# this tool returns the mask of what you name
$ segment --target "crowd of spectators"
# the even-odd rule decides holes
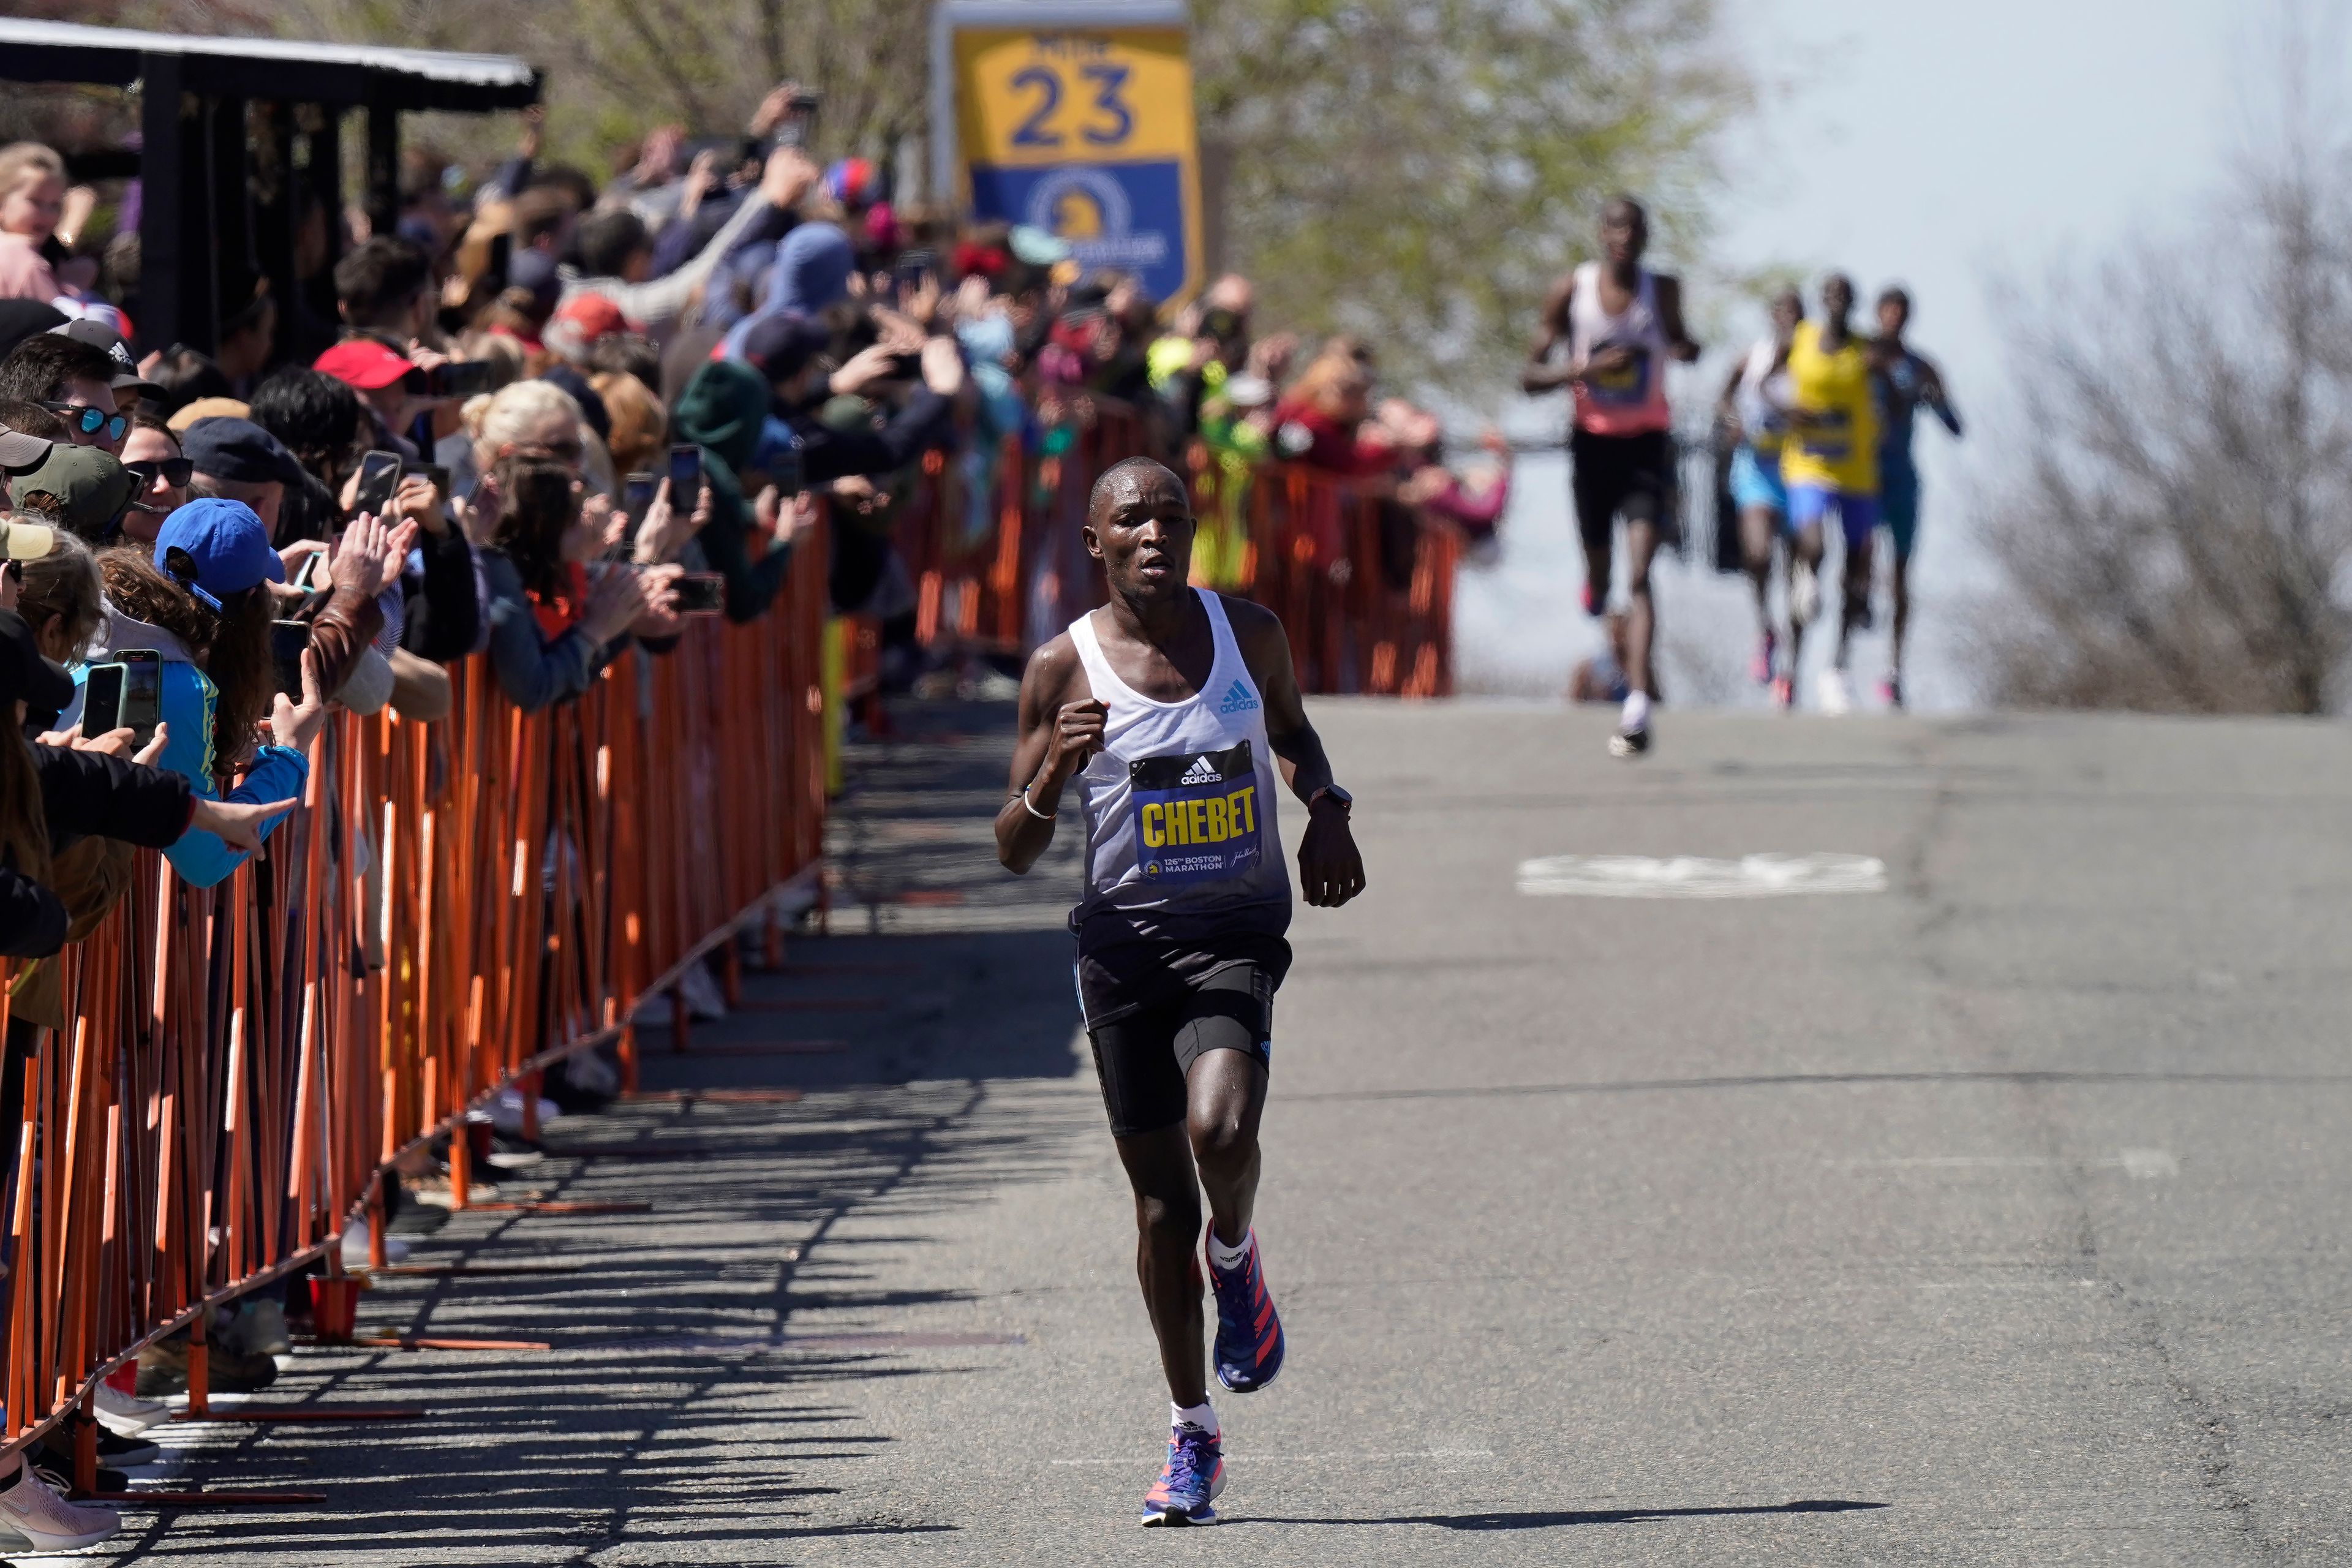
[[[1228,276],[1189,302],[1156,305],[1130,276],[1087,272],[1052,234],[898,206],[882,168],[856,158],[823,169],[779,130],[799,100],[780,88],[740,137],[697,143],[669,128],[626,150],[604,183],[543,158],[532,116],[515,156],[475,182],[428,155],[412,155],[396,220],[377,233],[355,209],[330,249],[335,319],[233,282],[210,354],[142,338],[130,237],[103,234],[97,192],[68,187],[58,154],[31,142],[0,148],[0,671],[21,726],[0,748],[0,953],[24,963],[0,1078],[12,1092],[58,1013],[55,954],[94,927],[123,892],[130,846],[157,847],[190,884],[218,883],[257,848],[304,790],[310,742],[332,705],[429,723],[451,710],[450,662],[479,653],[504,695],[527,710],[576,699],[625,647],[666,654],[695,613],[748,622],[771,611],[802,531],[829,514],[832,606],[882,619],[901,679],[916,673],[912,583],[892,539],[899,510],[929,468],[956,465],[969,509],[948,524],[980,536],[1007,447],[1053,453],[1118,405],[1168,458],[1205,476],[1202,575],[1231,581],[1238,499],[1255,466],[1275,459],[1322,468],[1377,492],[1404,529],[1447,525],[1488,539],[1507,492],[1507,468],[1477,484],[1447,468],[1435,417],[1377,389],[1373,350],[1346,336],[1313,348],[1255,326],[1250,284]],[[211,1387],[260,1387],[288,1341],[282,1298],[256,1296],[212,1334]],[[184,1345],[142,1352],[136,1391],[103,1394],[110,1465],[149,1450],[134,1434],[184,1382]],[[69,1503],[32,1467],[0,1479],[0,1521],[38,1541],[108,1527],[103,1507]],[[135,668],[144,658],[157,682],[152,735],[81,723],[93,672]],[[504,1117],[493,1162],[536,1157]],[[574,1103],[609,1089],[589,1062],[564,1089]]]

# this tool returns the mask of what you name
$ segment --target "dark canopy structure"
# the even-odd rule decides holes
[[[333,220],[342,205],[341,128],[346,110],[366,112],[365,203],[377,231],[388,233],[399,215],[399,113],[424,110],[486,112],[523,108],[541,99],[541,73],[513,57],[258,38],[200,37],[33,20],[0,19],[0,81],[121,86],[141,95],[142,142],[136,172],[142,180],[139,339],[149,349],[176,342],[212,353],[223,313],[233,313],[248,279],[267,278],[278,306],[279,349],[288,350],[303,310],[334,319],[331,275],[342,226]]]

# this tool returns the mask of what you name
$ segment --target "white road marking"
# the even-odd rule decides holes
[[[2117,1157],[2090,1160],[2052,1156],[1973,1156],[1964,1155],[1834,1159],[1822,1162],[1827,1167],[1853,1169],[2030,1169],[2073,1168],[2120,1170],[2136,1181],[2170,1178],[2179,1174],[2179,1161],[2168,1151],[2133,1147],[2120,1152]]]
[[[2137,1148],[2128,1148],[2122,1151],[2118,1163],[2129,1177],[2141,1180],[2176,1177],[2179,1171],[2179,1162],[2170,1152],[2162,1150]]]
[[[1357,1451],[1301,1454],[1229,1453],[1223,1456],[1227,1462],[1254,1464],[1377,1461],[1404,1461],[1437,1459],[1492,1458],[1495,1451],[1483,1448],[1440,1448],[1436,1449],[1368,1453]],[[1049,1462],[1055,1467],[1103,1467],[1148,1468],[1149,1459],[1133,1455],[1116,1457],[1055,1458]]]
[[[1562,856],[1526,860],[1517,869],[1517,890],[1528,896],[1724,899],[1884,891],[1887,885],[1885,863],[1874,858],[1836,852],[1802,855],[1756,854],[1731,860],[1690,857]]]

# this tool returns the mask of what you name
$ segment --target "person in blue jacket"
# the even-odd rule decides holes
[[[313,656],[304,653],[300,700],[275,691],[269,635],[276,605],[268,584],[283,580],[283,567],[257,513],[241,502],[207,498],[170,514],[152,547],[117,548],[100,556],[108,600],[108,622],[86,661],[74,667],[75,698],[58,721],[62,727],[79,722],[89,668],[132,649],[152,649],[162,656],[160,709],[166,745],[154,765],[183,776],[200,798],[220,801],[226,778],[242,771],[244,779],[225,799],[243,805],[301,797],[308,776],[307,752],[326,714]],[[163,852],[178,875],[195,887],[213,887],[231,874],[250,853],[203,830],[192,830]],[[266,838],[283,816],[264,823],[259,837]]]

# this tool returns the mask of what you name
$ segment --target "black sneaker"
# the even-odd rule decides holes
[[[1637,730],[1617,731],[1611,736],[1608,747],[1611,756],[1628,760],[1639,756],[1650,750],[1650,731],[1644,727]]]
[[[70,1496],[73,1490],[71,1480],[74,1468],[71,1452],[61,1442],[54,1443],[45,1437],[34,1447],[33,1464],[36,1474],[52,1481],[58,1489]],[[102,1465],[98,1468],[92,1489],[99,1492],[121,1492],[128,1490],[130,1479],[124,1471]]]
[[[126,1437],[101,1429],[98,1440],[98,1455],[103,1460],[121,1468],[136,1468],[154,1462],[162,1457],[161,1446],[143,1438]]]

